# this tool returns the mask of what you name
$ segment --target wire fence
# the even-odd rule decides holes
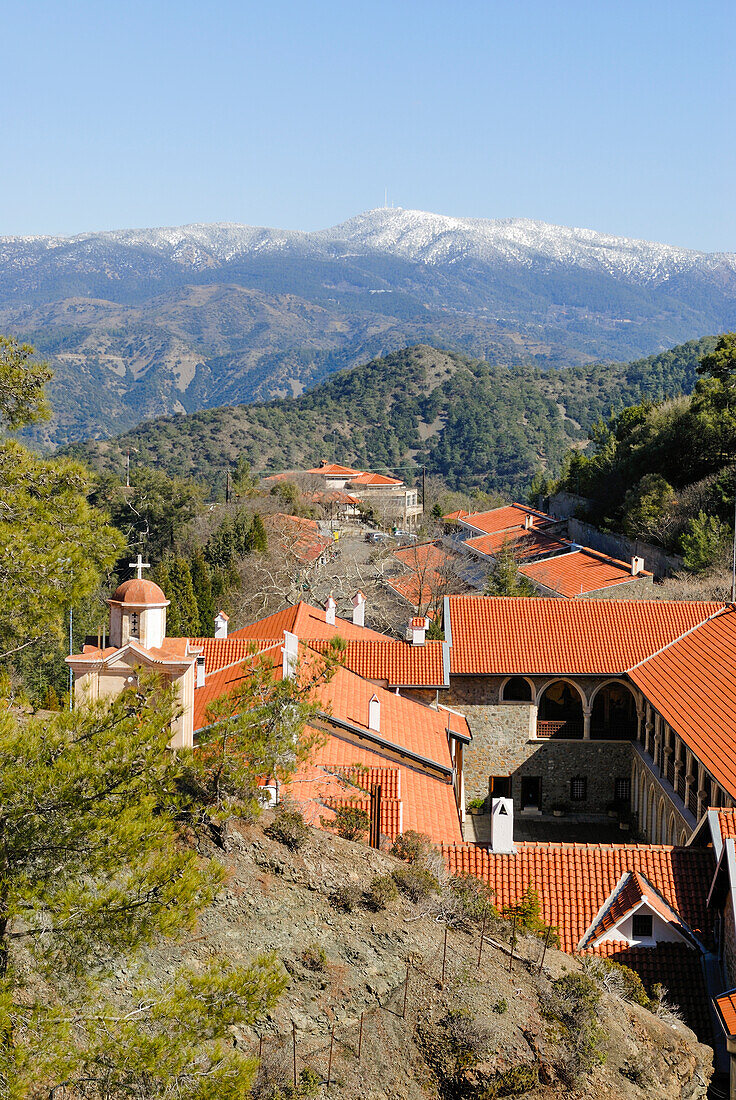
[[[403,1020],[416,1021],[418,1008],[427,1002],[426,996],[428,984],[439,990],[480,975],[483,960],[491,952],[503,956],[509,985],[513,988],[515,971],[521,968],[541,975],[550,941],[550,929],[543,940],[528,935],[518,936],[514,920],[508,945],[487,935],[485,922],[478,935],[460,945],[450,937],[446,923],[432,958],[427,958],[417,951],[408,953],[403,971],[395,975],[396,982],[383,1003],[364,1010],[356,1021],[338,1023],[332,1018],[326,1018],[327,1030],[318,1036],[300,1031],[293,1022],[290,1033],[265,1033],[257,1038],[255,1050],[260,1062],[254,1096],[259,1096],[259,1088],[288,1087],[297,1088],[305,1070],[324,1085],[343,1084],[363,1071],[367,1047],[386,1036],[384,1021],[390,1016]],[[498,987],[499,994],[509,991],[501,978]]]

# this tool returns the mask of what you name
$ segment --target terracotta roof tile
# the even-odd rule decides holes
[[[534,527],[542,528],[555,522],[552,517],[547,514],[514,502],[513,504],[482,512],[458,514],[457,518],[465,526],[472,527],[481,533],[490,534],[507,530],[524,524],[524,517],[531,514],[534,518]]]
[[[232,632],[228,638],[249,639],[283,637],[284,629],[296,634],[301,640],[308,641],[339,636],[347,640],[372,639],[386,641],[388,636],[365,627],[357,626],[348,620],[337,617],[335,627],[326,622],[324,609],[301,602],[262,619],[251,625]]]
[[[643,578],[652,577],[651,572],[641,571],[636,577],[632,575],[631,567],[625,563],[588,549],[583,548],[543,560],[522,565],[518,571],[531,580],[569,599]]]
[[[443,660],[443,643],[439,641],[427,641],[423,646],[414,646],[402,641],[388,639],[382,640],[348,640],[341,655],[347,668],[365,679],[384,682],[388,687],[446,687]],[[312,643],[318,651],[328,645],[326,641]]]
[[[736,809],[732,808],[720,808],[716,810],[722,840],[731,839],[736,839]]]
[[[351,479],[350,486],[369,487],[396,487],[404,485],[401,480],[376,473],[364,472]]]
[[[723,609],[723,604],[702,602],[589,600],[577,601],[453,595],[448,597],[451,644],[451,672],[456,675],[529,674],[620,675]]]
[[[364,472],[335,463],[326,463],[322,465],[305,471],[308,474],[316,474],[324,476],[341,477],[354,477],[359,475]]]
[[[736,990],[731,990],[720,995],[714,999],[725,1033],[729,1036],[736,1037]]]
[[[736,761],[733,732],[736,727],[736,609],[728,609],[628,672],[630,677],[665,720],[681,737],[711,774],[731,796],[736,796]]]
[[[541,529],[527,530],[521,526],[504,531],[476,536],[465,540],[462,545],[485,556],[495,557],[506,545],[517,561],[523,561],[543,555],[559,554],[569,551],[571,544],[566,540],[545,534]]]
[[[528,887],[538,891],[544,921],[558,927],[563,950],[573,953],[604,904],[614,891],[622,876],[633,871],[643,874],[696,935],[707,936],[711,927],[706,901],[714,868],[713,852],[708,849],[682,848],[648,845],[602,845],[518,843],[515,855],[493,854],[486,849],[466,845],[442,849],[452,874],[470,873],[486,881],[495,893],[497,906],[503,907],[517,904]]]

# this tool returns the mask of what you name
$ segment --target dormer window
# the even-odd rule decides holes
[[[651,939],[653,934],[653,917],[649,914],[634,914],[632,924],[632,931],[634,940]]]
[[[139,616],[139,612],[131,612],[129,620],[129,637],[133,639],[139,639],[140,635]]]

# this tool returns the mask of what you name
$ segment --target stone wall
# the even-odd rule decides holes
[[[536,707],[525,703],[464,704],[462,708],[468,719],[473,739],[464,754],[465,789],[466,801],[487,796],[490,776],[511,776],[515,811],[521,811],[521,779],[524,775],[541,779],[542,811],[549,812],[556,803],[566,803],[576,812],[587,814],[604,814],[608,803],[614,799],[616,779],[630,777],[632,747],[630,742],[538,740],[533,737],[536,721]],[[571,803],[570,782],[575,776],[587,779],[587,798],[582,801]]]
[[[727,898],[723,911],[722,935],[723,957],[729,986],[733,987],[736,982],[736,929],[734,925],[734,916],[730,898]]]

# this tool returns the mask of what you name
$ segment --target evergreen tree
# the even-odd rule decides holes
[[[231,1026],[252,1024],[271,1008],[288,978],[272,956],[262,956],[244,968],[216,958],[195,970],[184,967],[147,987],[136,988],[134,952],[159,938],[192,928],[200,908],[211,900],[224,875],[218,862],[202,860],[185,842],[178,822],[189,806],[180,792],[189,755],[169,752],[170,723],[177,707],[175,693],[157,681],[141,682],[110,702],[45,718],[17,718],[7,704],[0,708],[0,757],[14,765],[0,769],[0,864],[3,869],[0,903],[0,1075],[4,1097],[25,1100],[58,1094],[124,1100],[129,1097],[236,1100],[250,1094],[255,1062],[231,1043]],[[128,991],[116,991],[114,1004],[107,1001],[102,981],[129,959]]]
[[[171,637],[177,637],[182,635],[180,617],[177,604],[172,595],[172,582],[170,569],[171,561],[170,557],[164,557],[161,561],[152,571],[151,579],[158,584],[169,601],[169,605],[166,611],[166,634]]]
[[[212,636],[214,628],[215,605],[214,601],[209,567],[201,550],[197,550],[192,560],[191,575],[193,588],[199,611],[199,636]]]
[[[251,548],[254,552],[263,553],[267,552],[268,548],[268,540],[265,526],[261,515],[256,511],[253,516],[250,535],[251,537]]]
[[[488,576],[485,594],[491,596],[502,596],[529,597],[536,596],[536,590],[530,581],[519,573],[518,563],[509,542],[505,541],[495,558],[493,566]]]
[[[198,636],[200,628],[200,613],[193,586],[191,573],[188,563],[184,558],[178,556],[172,559],[169,571],[171,591],[168,598],[176,609],[177,624],[178,630],[177,635],[167,627],[167,633],[171,636]]]

